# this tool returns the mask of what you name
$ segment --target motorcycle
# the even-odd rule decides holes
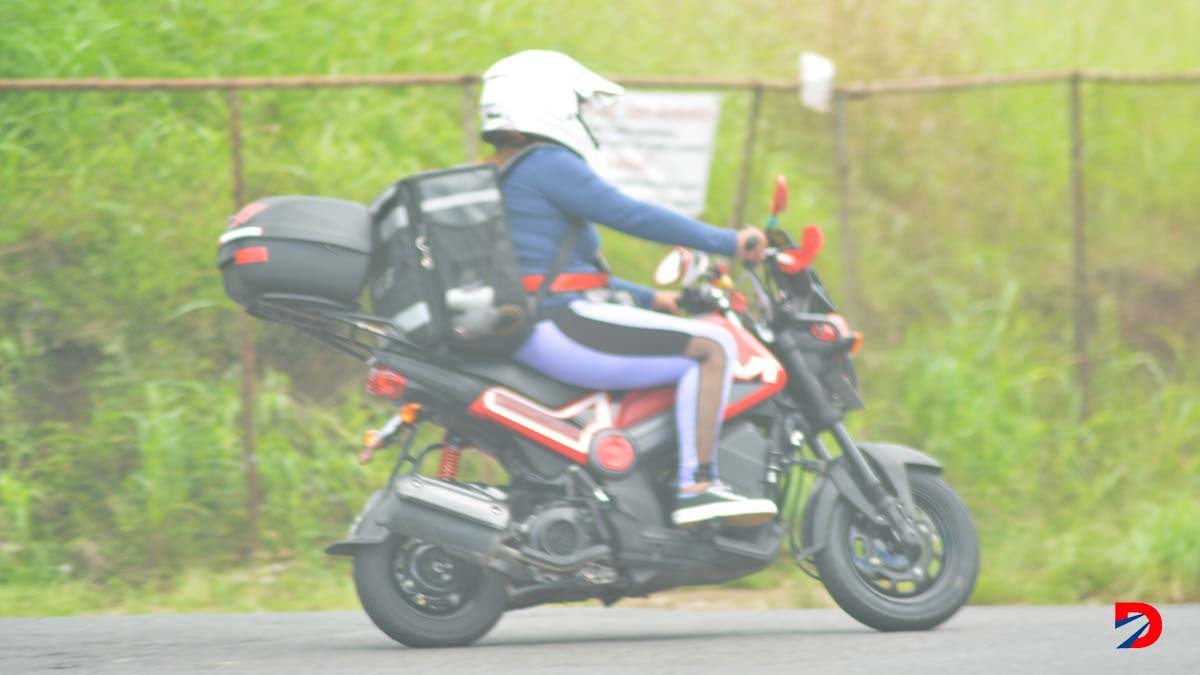
[[[929,630],[950,618],[969,599],[979,567],[978,538],[968,509],[941,476],[942,465],[924,453],[901,445],[854,441],[842,422],[846,414],[863,407],[850,357],[863,342],[836,310],[812,263],[824,242],[819,228],[809,226],[798,243],[777,223],[788,196],[781,176],[771,203],[764,262],[747,267],[753,305],[733,286],[727,264],[680,248],[669,253],[655,272],[657,284],[682,283],[681,310],[729,329],[736,339],[739,359],[717,452],[721,478],[746,496],[773,499],[781,516],[756,527],[734,527],[715,520],[686,530],[671,525],[677,470],[672,389],[588,391],[555,381],[510,360],[466,356],[442,357],[399,341],[379,318],[333,310],[258,307],[257,315],[290,322],[368,362],[367,389],[399,409],[382,428],[367,435],[362,461],[391,446],[399,450],[387,484],[371,496],[344,538],[325,549],[330,555],[352,557],[354,582],[363,607],[378,629],[403,644],[420,647],[468,645],[488,632],[505,611],[547,603],[599,599],[604,605],[681,586],[723,583],[772,565],[785,546],[795,564],[823,584],[840,607],[866,625],[882,631]],[[503,466],[509,481],[501,486],[459,479],[458,469],[463,451],[486,452]],[[442,441],[417,449],[418,431],[429,422],[446,430]],[[417,471],[433,455],[438,458],[435,476]],[[333,328],[336,323],[370,339],[357,339]],[[806,477],[816,477],[801,508]],[[841,452],[835,456],[823,440],[827,435]],[[316,314],[327,323],[315,328]]]

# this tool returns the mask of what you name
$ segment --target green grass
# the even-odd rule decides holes
[[[1200,553],[1193,525],[1200,516],[1200,403],[1197,206],[1200,86],[1084,86],[1090,286],[1095,296],[1093,416],[1080,424],[1071,350],[1070,199],[1066,88],[1054,85],[853,101],[849,116],[853,217],[860,246],[862,309],[851,321],[868,330],[859,366],[870,408],[852,422],[861,437],[907,442],[939,457],[979,522],[984,550],[978,602],[1200,600]],[[387,470],[386,457],[365,469],[355,464],[359,434],[389,412],[360,393],[361,366],[286,329],[260,325],[259,455],[265,496],[260,556],[245,566],[235,307],[224,298],[215,268],[214,241],[232,207],[225,98],[215,92],[159,93],[0,93],[0,520],[0,613],[353,607],[345,565],[317,561],[321,545],[338,537]],[[1200,4],[1179,0],[1155,8],[1127,0],[852,3],[843,0],[702,2],[328,2],[81,2],[65,5],[0,0],[0,77],[182,77],[480,71],[503,54],[529,47],[562,49],[605,74],[791,78],[800,48],[833,56],[845,80],[1085,67],[1139,71],[1194,69],[1200,61]],[[243,92],[247,196],[312,192],[366,201],[397,175],[462,161],[461,94],[455,87]],[[785,172],[794,188],[787,225],[832,221],[836,211],[830,119],[801,107],[793,94],[767,94],[751,175],[748,220],[761,222],[772,176]],[[729,225],[749,97],[725,94],[705,219]],[[645,281],[663,249],[607,233],[606,252],[621,273]],[[788,604],[824,601],[783,565],[739,583]],[[820,268],[838,297],[842,284],[839,232],[831,226]],[[472,458],[472,475],[496,475],[496,467]]]
[[[122,613],[291,611],[354,609],[359,608],[350,573],[350,563],[344,560],[326,562],[298,558],[220,569],[204,567],[182,570],[165,583],[138,583],[118,578],[100,582],[72,578],[70,568],[59,570],[60,579],[34,584],[13,584],[0,587],[0,616],[23,616]]]

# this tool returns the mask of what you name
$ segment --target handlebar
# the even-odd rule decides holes
[[[784,250],[777,247],[769,247],[764,250],[764,260],[775,262],[785,266],[788,266],[794,263],[794,258]],[[755,245],[749,246],[747,250],[754,250],[757,246],[757,240],[753,240],[749,243]],[[748,266],[756,263],[747,262]]]

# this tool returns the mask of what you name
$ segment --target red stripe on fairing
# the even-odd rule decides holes
[[[672,386],[630,391],[622,397],[617,421],[615,426],[620,429],[624,429],[665,410],[674,404],[676,389]]]
[[[496,401],[494,407],[498,409],[497,412],[505,412],[528,419],[563,436],[578,441],[581,436],[579,429],[542,411],[514,400],[501,398]]]

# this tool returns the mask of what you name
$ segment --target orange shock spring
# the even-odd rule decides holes
[[[444,480],[451,480],[456,479],[461,457],[461,449],[451,446],[444,446],[441,452],[440,462],[437,477]]]

